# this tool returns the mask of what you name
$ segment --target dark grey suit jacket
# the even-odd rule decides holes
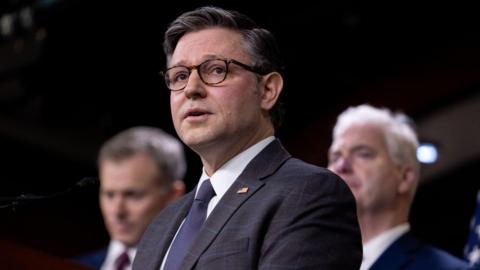
[[[357,220],[354,198],[348,187],[339,177],[327,170],[292,158],[277,140],[270,144],[253,159],[218,203],[206,221],[182,265],[182,269],[306,269],[358,270],[361,263],[362,253],[361,238]],[[193,191],[162,211],[145,232],[138,248],[133,267],[137,270],[158,270],[169,245],[192,204],[195,192]],[[248,186],[248,192],[242,194],[236,191]]]

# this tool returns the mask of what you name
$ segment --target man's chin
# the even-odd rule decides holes
[[[194,132],[189,132],[189,134],[187,134],[181,137],[183,142],[187,145],[194,150],[200,150],[209,145],[213,141],[213,137],[208,134],[202,134],[199,132]]]
[[[358,191],[360,187],[360,185],[358,181],[347,179],[345,178],[343,179],[344,181],[352,191],[353,192]]]
[[[347,185],[357,201],[359,197],[360,195],[360,191],[359,186],[349,184],[348,182]]]
[[[137,239],[131,236],[119,236],[121,237],[116,237],[115,241],[116,240],[122,243],[128,247],[131,247],[136,245],[138,241]]]

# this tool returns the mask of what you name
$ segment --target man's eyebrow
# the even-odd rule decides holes
[[[357,153],[363,151],[368,151],[373,153],[377,153],[379,151],[369,145],[363,144],[359,144],[361,145],[357,145],[351,148],[349,152],[353,153]]]
[[[227,58],[220,55],[210,54],[206,54],[208,55],[203,56],[199,62],[195,64],[197,65],[204,62],[205,61],[215,59],[225,59]],[[188,66],[190,65],[186,65],[185,60],[181,60],[172,65],[167,66],[167,68],[169,68],[179,66]]]
[[[367,149],[368,150],[372,150],[374,149],[370,146],[365,144],[358,144],[351,148],[351,151],[355,151]]]

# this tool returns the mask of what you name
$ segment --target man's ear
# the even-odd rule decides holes
[[[169,196],[169,202],[172,202],[184,195],[185,191],[185,184],[182,182],[184,181],[176,180],[172,183],[172,188],[171,192]]]
[[[261,108],[268,111],[275,105],[283,89],[283,77],[277,72],[273,72],[266,75],[262,77],[262,87],[263,87],[261,103]]]
[[[418,180],[418,175],[417,171],[413,166],[407,165],[402,167],[401,170],[401,182],[398,187],[398,192],[402,194],[405,193],[410,193],[411,191],[416,189]]]

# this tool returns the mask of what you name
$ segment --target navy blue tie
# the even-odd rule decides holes
[[[164,270],[178,270],[186,256],[186,255],[204,222],[206,218],[208,205],[212,197],[215,196],[215,192],[209,180],[207,178],[202,184],[192,205],[188,214],[185,219],[185,221],[180,229],[173,242],[164,266]]]

